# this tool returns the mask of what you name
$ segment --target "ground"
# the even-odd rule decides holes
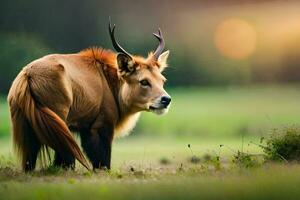
[[[51,167],[40,169],[27,175],[21,171],[16,163],[15,157],[11,154],[6,142],[1,144],[1,152],[7,152],[1,157],[0,180],[0,199],[84,199],[191,199],[288,199],[295,198],[300,195],[299,185],[300,181],[300,166],[296,164],[286,164],[260,163],[256,166],[248,168],[232,163],[233,156],[238,150],[242,150],[242,141],[232,140],[224,141],[221,148],[218,142],[208,141],[192,141],[189,149],[187,141],[164,139],[159,142],[153,139],[136,139],[119,141],[114,144],[113,159],[113,169],[108,172],[102,171],[90,172],[81,167],[78,163],[75,171],[67,171]],[[248,145],[250,141],[245,138],[243,151],[258,155],[262,154],[260,148],[255,145]],[[193,155],[199,157],[200,161],[190,162]],[[219,156],[221,158],[220,164],[213,159]],[[206,160],[208,155],[212,156],[212,160]]]
[[[113,145],[112,170],[108,172],[102,171],[91,172],[86,170],[77,163],[75,172],[40,165],[35,172],[28,174],[23,173],[13,151],[9,134],[9,120],[7,107],[3,96],[0,105],[0,199],[129,199],[273,199],[297,199],[300,194],[299,186],[300,182],[300,165],[293,163],[275,163],[263,162],[261,149],[258,145],[262,136],[267,136],[270,129],[280,126],[298,123],[300,108],[298,104],[300,97],[297,84],[287,86],[267,86],[228,88],[195,88],[170,90],[174,100],[169,114],[161,118],[149,113],[143,115],[139,125],[129,137],[117,139]],[[239,151],[256,156],[258,161],[248,165],[244,163],[237,163],[233,161]]]

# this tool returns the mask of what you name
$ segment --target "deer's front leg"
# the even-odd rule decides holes
[[[111,126],[103,126],[101,127],[94,128],[88,129],[81,129],[80,131],[81,139],[81,143],[84,151],[91,162],[93,166],[93,169],[101,169],[101,168],[105,169],[110,169],[111,153],[113,134],[113,127]]]
[[[110,127],[106,126],[99,129],[98,128],[99,142],[99,157],[100,163],[99,168],[104,169],[110,169],[111,167],[111,154],[113,135],[113,131],[114,131],[113,127]]]

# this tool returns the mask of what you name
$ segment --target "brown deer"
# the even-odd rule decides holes
[[[55,151],[53,165],[75,169],[75,158],[85,167],[89,169],[89,165],[70,131],[79,132],[83,150],[92,164],[93,169],[102,168],[111,169],[111,151],[113,138],[130,132],[138,119],[141,111],[149,111],[158,114],[167,113],[171,99],[163,87],[166,79],[161,73],[166,68],[169,51],[163,52],[165,44],[164,39],[160,30],[153,35],[159,40],[159,45],[155,52],[150,52],[147,58],[131,55],[122,48],[116,40],[114,35],[115,27],[109,23],[109,31],[113,46],[118,53],[100,48],[90,48],[75,54],[51,54],[36,60],[24,67],[14,81],[8,95],[13,131],[13,139],[14,145],[22,160],[22,168],[27,172],[35,169],[37,157],[40,151],[48,152],[49,147]]]

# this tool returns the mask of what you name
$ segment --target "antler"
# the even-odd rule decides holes
[[[112,42],[113,46],[117,52],[126,54],[127,55],[131,57],[131,55],[122,48],[120,44],[116,41],[114,33],[116,25],[114,24],[112,28],[111,22],[111,18],[109,16],[109,32]],[[158,33],[153,33],[154,36],[159,40],[159,44],[156,50],[153,55],[156,60],[157,60],[161,53],[163,52],[165,45],[164,39],[160,29],[158,29]]]
[[[159,44],[156,50],[153,55],[154,55],[155,59],[157,60],[161,53],[163,52],[165,45],[164,39],[160,29],[159,27],[158,32],[159,33],[153,33],[154,36],[159,40]]]
[[[117,52],[126,54],[127,55],[131,57],[131,55],[122,48],[120,44],[116,41],[114,34],[115,29],[116,25],[114,24],[112,28],[110,16],[109,18],[109,32],[112,42],[113,46]]]

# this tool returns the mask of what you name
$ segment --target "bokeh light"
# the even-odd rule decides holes
[[[231,59],[238,60],[245,59],[252,55],[256,48],[257,34],[253,26],[246,21],[242,19],[234,18],[230,18],[232,19],[227,19],[220,23],[217,27],[215,34],[215,44],[219,52],[224,56]]]

